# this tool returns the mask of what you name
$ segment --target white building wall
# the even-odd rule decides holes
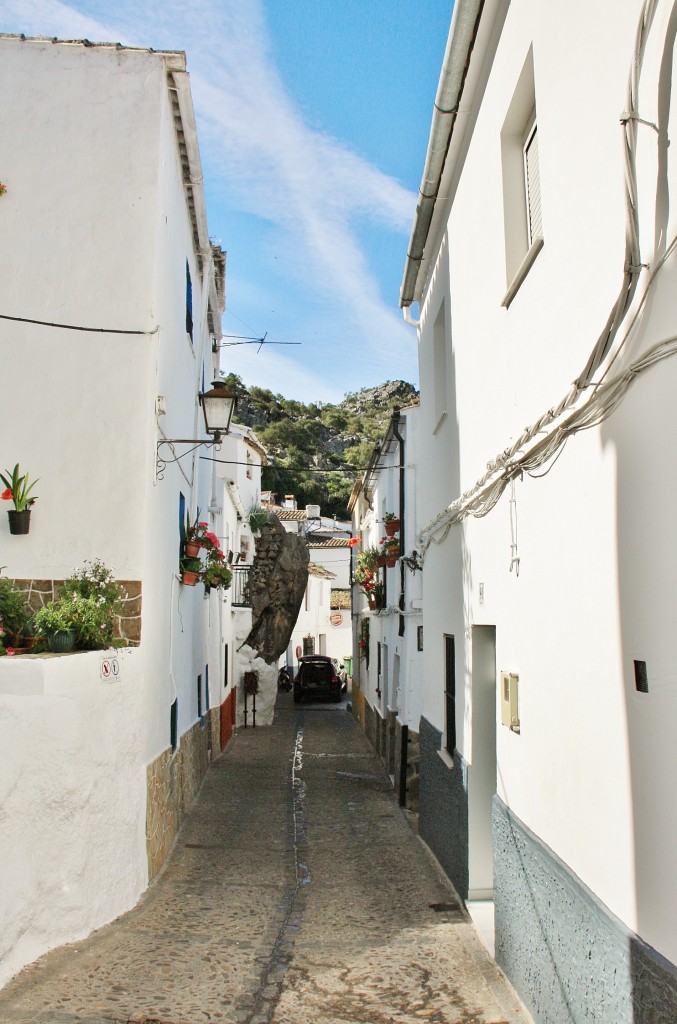
[[[478,623],[497,626],[497,669],[519,672],[521,733],[498,728],[499,796],[617,916],[673,962],[677,960],[675,931],[677,814],[663,792],[677,769],[677,750],[668,733],[677,708],[677,671],[670,641],[677,605],[675,551],[669,517],[677,495],[669,471],[676,366],[669,359],[634,383],[623,404],[603,426],[572,438],[548,476],[515,482],[519,576],[511,571],[510,490],[486,518],[455,526],[446,541],[428,552],[423,584],[426,655],[425,716],[444,731],[442,634],[455,633],[457,657],[457,747],[472,764],[472,709],[466,696],[471,666],[469,627]],[[455,195],[453,207],[423,305],[421,334],[422,440],[428,455],[420,470],[423,524],[482,476],[486,463],[560,399],[583,367],[618,293],[623,269],[623,158],[619,112],[623,110],[639,6],[630,0],[593,7],[576,1],[557,17],[544,17],[538,3],[511,4]],[[534,58],[545,244],[508,310],[500,306],[506,288],[500,131],[530,45]],[[653,266],[677,227],[667,193],[676,187],[674,158],[649,127],[639,129],[639,188],[643,257]],[[672,59],[668,45],[670,5],[659,5],[647,50],[640,91],[641,117],[662,124],[671,116],[664,85]],[[674,258],[666,265],[637,332],[621,358],[623,365],[645,347],[675,333],[670,297],[675,287]],[[441,422],[434,407],[434,326],[442,302],[451,298],[447,311],[447,415]],[[648,662],[650,694],[634,691],[634,658]]]
[[[55,695],[12,688],[24,659],[1,659],[0,681],[3,709],[2,772],[7,850],[3,914],[0,984],[24,963],[54,945],[80,937],[133,906],[147,882],[146,819],[146,766],[169,745],[170,702],[178,695],[180,734],[197,720],[196,676],[210,664],[210,678],[217,673],[214,644],[207,645],[209,605],[200,586],[191,590],[178,583],[180,490],[191,508],[210,504],[210,473],[198,474],[199,463],[189,458],[167,467],[162,480],[155,477],[157,395],[165,395],[167,412],[158,422],[166,437],[196,437],[195,394],[204,363],[210,365],[205,296],[196,264],[167,89],[165,57],[147,52],[5,39],[1,41],[0,83],[8,102],[1,116],[4,154],[0,267],[9,303],[2,312],[35,320],[144,332],[136,335],[82,332],[0,320],[1,377],[13,381],[0,408],[1,468],[19,463],[38,482],[30,535],[16,538],[0,523],[0,563],[11,578],[64,579],[86,559],[101,558],[119,578],[143,582],[142,648],[126,652],[123,675],[116,690],[103,687],[96,655],[78,654],[58,661],[70,675]],[[185,259],[191,265],[195,343],[192,347],[185,333]],[[42,782],[35,766],[48,749],[51,770]],[[35,836],[34,821],[50,836],[49,851]]]

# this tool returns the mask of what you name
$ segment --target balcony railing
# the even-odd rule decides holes
[[[232,571],[231,594],[231,605],[237,607],[251,607],[250,586],[250,565],[234,565],[230,567]]]

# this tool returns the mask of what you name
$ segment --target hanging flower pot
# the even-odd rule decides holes
[[[189,586],[195,586],[197,582],[199,577],[199,573],[186,570],[184,570],[182,574],[182,583]]]
[[[194,558],[199,556],[201,544],[196,540],[186,540],[184,546],[185,557]]]
[[[395,567],[400,554],[400,548],[391,547],[387,550],[386,555],[386,567],[391,568]]]
[[[8,514],[10,534],[17,535],[24,535],[29,533],[31,509],[21,511],[13,510],[8,510]]]
[[[388,537],[393,537],[399,532],[400,528],[400,519],[393,518],[391,519],[386,519],[385,524],[385,532]]]

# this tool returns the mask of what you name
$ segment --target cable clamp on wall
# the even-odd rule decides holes
[[[658,127],[654,122],[651,122],[640,117],[636,113],[624,111],[620,117],[620,123],[625,126],[629,121],[633,120],[637,122],[653,129],[657,134],[661,133]]]

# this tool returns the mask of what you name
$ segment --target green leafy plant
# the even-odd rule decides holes
[[[111,571],[101,560],[86,561],[82,568],[75,571],[64,583],[57,600],[48,603],[35,614],[35,623],[41,634],[45,635],[65,629],[73,629],[75,633],[75,645],[77,649],[98,650],[113,646],[121,646],[123,642],[116,634],[115,627],[121,601],[127,595],[122,585],[115,580]]]
[[[268,521],[269,514],[267,510],[258,505],[253,504],[248,511],[247,516],[250,528],[254,533],[259,531]]]
[[[200,558],[194,557],[185,557],[181,559],[180,567],[182,572],[190,572],[200,574],[203,568],[203,564]]]
[[[30,494],[38,480],[29,483],[28,474],[21,474],[19,463],[17,463],[11,473],[7,470],[0,474],[0,479],[6,488],[0,496],[4,500],[12,500],[16,511],[25,511],[31,508],[37,498]]]
[[[225,563],[211,558],[206,564],[201,573],[201,579],[206,587],[223,588],[228,588],[232,580],[232,573],[229,567]]]
[[[76,626],[76,610],[72,599],[68,600],[61,598],[55,601],[51,601],[44,605],[35,615],[35,625],[38,632],[45,637],[62,631],[75,630]]]
[[[375,573],[378,568],[381,553],[379,549],[375,547],[369,547],[360,552],[357,558],[354,573],[354,580],[361,586],[372,581]]]
[[[399,517],[397,514],[390,512],[386,512],[384,516],[384,522],[399,521]]]
[[[10,579],[1,576],[0,581],[0,640],[5,648],[20,646],[23,638],[29,635],[32,622],[32,614],[23,594]]]

